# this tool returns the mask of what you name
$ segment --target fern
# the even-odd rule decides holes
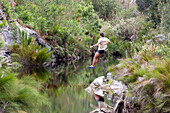
[[[33,38],[29,37],[27,37],[27,32],[26,34],[23,30],[21,33],[20,31],[21,36],[22,36],[20,40],[20,44],[15,44],[10,47],[10,50],[14,53],[19,55],[21,59],[19,60],[23,63],[21,64],[30,65],[42,65],[46,60],[47,62],[47,59],[51,57],[52,52],[48,52],[48,49],[46,48],[41,48],[41,46],[37,44]]]

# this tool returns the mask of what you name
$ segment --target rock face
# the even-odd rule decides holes
[[[48,45],[49,44],[44,41],[46,40],[44,40],[39,36],[37,32],[33,30],[22,26],[16,21],[17,22],[15,22],[18,29],[22,32],[23,31],[27,33],[27,37],[32,37],[36,39],[34,40],[38,42],[37,43],[43,47],[45,47],[49,48],[50,51],[51,49],[52,48]]]
[[[0,26],[0,41],[3,41],[5,45],[11,45],[14,40],[13,35],[13,33],[9,30],[11,29],[7,23],[5,26]],[[6,18],[5,14],[3,12],[1,4],[0,6],[0,24],[4,23],[3,22],[2,20],[7,21]]]
[[[0,49],[0,52],[2,52],[2,54],[0,56],[4,58],[5,58],[4,54],[3,53],[9,53],[7,49],[7,47],[11,45],[15,42],[19,42],[19,33],[15,34],[12,32],[10,27],[8,26],[10,25],[3,27],[0,29],[0,42],[3,42],[4,46]],[[15,22],[18,29],[19,30],[22,32],[23,31],[27,33],[27,37],[31,37],[35,38],[35,41],[40,45],[42,46],[40,47],[46,47],[50,50],[48,51],[51,51],[51,47],[38,35],[38,33],[33,30],[23,27],[17,22]],[[1,23],[2,23],[1,19],[0,22]]]
[[[43,47],[45,47],[49,48],[50,51],[51,49],[51,47],[45,42],[46,41],[42,39],[38,34],[38,33],[33,30],[22,26],[15,20],[12,21],[15,22],[16,25],[18,30],[20,30],[22,33],[22,31],[27,32],[27,36],[30,37],[34,37],[36,39],[37,43]],[[1,27],[0,32],[0,36],[2,41],[3,40],[5,44],[6,45],[11,45],[16,39],[16,37],[14,37],[14,33],[12,32],[10,27],[8,23],[6,24],[8,25],[2,26],[4,27],[0,26]],[[3,23],[2,20],[7,21],[5,14],[3,13],[3,9],[1,5],[0,6],[0,24]],[[19,34],[18,32],[17,34]]]
[[[121,82],[116,80],[113,80],[113,81],[109,78],[112,78],[109,76],[112,76],[110,72],[109,74],[108,72],[107,77],[108,75],[107,79],[103,76],[96,78],[90,85],[90,86],[85,89],[86,91],[92,95],[94,94],[98,95],[102,97],[104,97],[104,95],[107,95],[109,101],[110,100],[112,103],[112,107],[103,102],[101,108],[102,109],[96,109],[90,113],[93,113],[97,111],[98,112],[110,113],[113,112],[115,113],[116,112],[122,111],[125,103],[124,101],[125,97],[125,92],[127,91],[127,87]],[[111,84],[107,84],[107,80],[111,80]],[[107,94],[109,93],[107,92],[113,92],[111,93]]]
[[[28,37],[32,37],[36,39],[34,40],[38,42],[37,43],[43,47],[45,47],[49,48],[50,51],[51,49],[51,47],[45,42],[46,41],[42,39],[38,34],[38,33],[33,30],[32,30],[28,28],[22,27],[17,21],[15,22],[18,29],[22,32],[22,31],[26,32]],[[8,25],[7,27],[3,27],[0,31],[0,36],[2,41],[3,40],[5,45],[10,45],[15,41],[17,42],[19,39],[15,37],[14,38],[14,33],[12,32],[10,27]],[[0,23],[2,22],[1,20]],[[18,33],[17,34],[18,36]]]
[[[12,44],[15,40],[13,37],[13,33],[11,32],[9,27],[4,27],[1,29],[0,36],[0,40],[4,42],[5,46],[6,44],[7,46]],[[1,24],[1,20],[0,22]]]

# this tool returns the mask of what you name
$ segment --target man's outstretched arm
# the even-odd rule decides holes
[[[99,46],[99,44],[99,43],[96,44],[89,47],[91,48]]]

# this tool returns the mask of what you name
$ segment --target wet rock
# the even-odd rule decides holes
[[[0,34],[1,39],[4,43],[6,45],[10,45],[14,42],[13,33],[9,31],[2,31]]]
[[[114,112],[118,110],[119,110],[120,105],[122,108],[121,104],[124,103],[125,93],[127,90],[127,86],[126,86],[120,81],[113,80],[114,81],[110,83],[112,84],[107,84],[107,81],[104,76],[103,76],[96,78],[90,85],[90,86],[85,89],[86,91],[92,95],[96,94],[97,95],[102,96],[100,97],[104,97],[104,95],[108,95],[108,99],[111,100],[112,104],[113,107],[110,106],[105,103],[102,103],[106,106],[102,106],[101,109],[96,109],[90,113],[100,112],[98,111],[105,113],[110,113],[111,111]],[[108,73],[107,76],[111,81],[112,79],[111,79],[113,75],[110,73]],[[109,93],[107,92],[112,92],[112,95],[111,93],[107,94]],[[102,110],[103,108],[103,112]]]
[[[101,108],[98,108],[90,112],[91,113],[97,113],[95,112],[102,113],[112,113],[112,107],[107,104],[104,102],[100,102]]]
[[[0,56],[3,57],[9,57],[10,56],[10,52],[8,51],[0,51]]]
[[[50,67],[51,63],[52,62],[46,62],[42,65],[45,67]]]
[[[108,90],[109,89],[110,91],[110,87],[108,86],[106,87],[106,81],[104,76],[103,76],[96,78],[90,85],[90,86],[85,89],[86,91],[92,95],[94,94],[99,95],[99,96],[104,97],[104,93],[105,95],[104,91],[106,91],[106,89]]]
[[[107,79],[109,80],[113,79],[113,77],[112,73],[108,72],[110,73],[107,73]]]
[[[122,95],[125,91],[126,93],[127,88],[126,84],[125,86],[121,81],[112,80],[114,81],[112,82],[110,87],[111,87],[112,90],[115,95]]]

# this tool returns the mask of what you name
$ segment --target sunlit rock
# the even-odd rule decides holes
[[[114,77],[113,76],[112,73],[108,72],[110,73],[107,73],[107,79],[110,80]]]
[[[125,95],[125,93],[127,90],[127,86],[126,86],[120,81],[113,80],[113,82],[110,83],[112,84],[107,84],[107,81],[104,76],[103,76],[96,78],[90,85],[90,86],[85,89],[86,91],[92,95],[96,94],[97,95],[102,96],[100,97],[104,97],[104,95],[107,95],[108,99],[112,102],[113,107],[112,107],[108,105],[104,102],[103,101],[103,105],[106,105],[100,108],[102,109],[96,109],[91,112],[92,113],[98,112],[100,111],[102,113],[102,112],[106,113],[110,113],[111,111],[115,111],[117,110],[119,105],[122,101]],[[108,79],[110,77],[110,80],[112,80],[111,78],[112,78],[112,74],[110,73],[108,73],[107,75]],[[107,94],[109,93],[107,92],[113,92],[111,93]],[[114,98],[113,96],[114,94]]]

